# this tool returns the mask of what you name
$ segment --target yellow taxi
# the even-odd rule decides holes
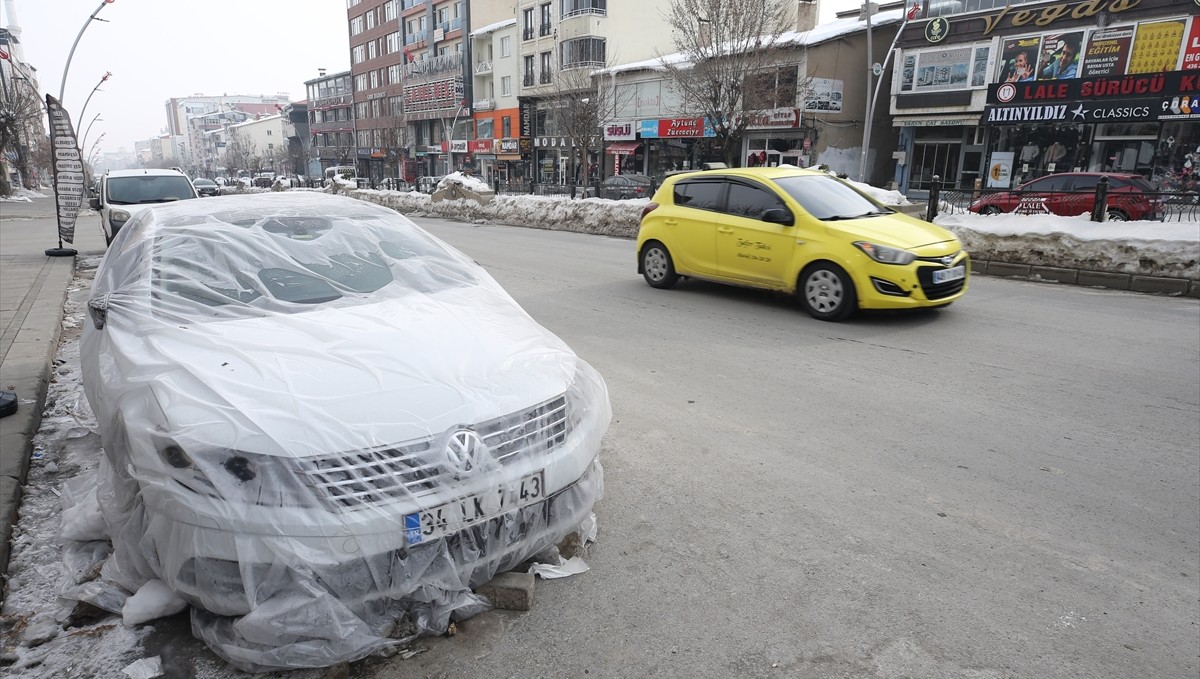
[[[683,276],[796,294],[805,310],[818,320],[841,321],[859,309],[903,309],[946,306],[965,295],[970,274],[970,259],[955,234],[934,224],[894,211],[827,172],[787,167],[708,170],[669,176],[643,211],[637,243],[639,273],[655,288],[670,288]]]

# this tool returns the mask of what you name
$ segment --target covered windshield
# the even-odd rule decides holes
[[[191,182],[185,177],[180,175],[140,175],[128,177],[110,177],[107,182],[107,203],[119,205],[158,203],[195,198]]]
[[[774,181],[802,206],[804,210],[818,220],[827,221],[846,219],[862,218],[891,213],[892,211],[872,201],[847,184],[833,177],[821,175],[806,175],[777,178]]]

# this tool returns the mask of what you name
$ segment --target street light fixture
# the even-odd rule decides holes
[[[93,95],[99,90],[100,86],[112,76],[112,72],[106,72],[101,78],[88,96],[80,112],[78,120],[82,121],[85,116],[86,109]]]
[[[70,51],[66,62],[64,66],[64,70],[60,87],[59,103],[62,104],[66,86],[67,76],[75,50],[82,36],[93,20],[98,20],[97,16],[108,4],[112,4],[115,0],[102,0],[101,4],[92,13],[82,27],[75,40]]]

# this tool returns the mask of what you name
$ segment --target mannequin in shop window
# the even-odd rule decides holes
[[[1027,142],[1022,148],[1019,155],[1020,162],[1025,163],[1031,163],[1036,160],[1040,153],[1040,147],[1036,144],[1032,142]]]
[[[1060,142],[1056,141],[1047,148],[1043,158],[1047,172],[1062,172],[1058,165],[1067,154],[1067,148]],[[1051,165],[1055,166],[1052,169]]]

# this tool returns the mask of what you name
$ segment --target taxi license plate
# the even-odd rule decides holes
[[[955,267],[943,270],[935,270],[932,276],[933,284],[939,284],[959,280],[965,278],[965,265],[960,265]]]
[[[482,492],[404,516],[406,543],[412,545],[430,541],[462,530],[476,523],[539,501],[545,498],[544,471],[540,470],[523,478],[515,485]]]

